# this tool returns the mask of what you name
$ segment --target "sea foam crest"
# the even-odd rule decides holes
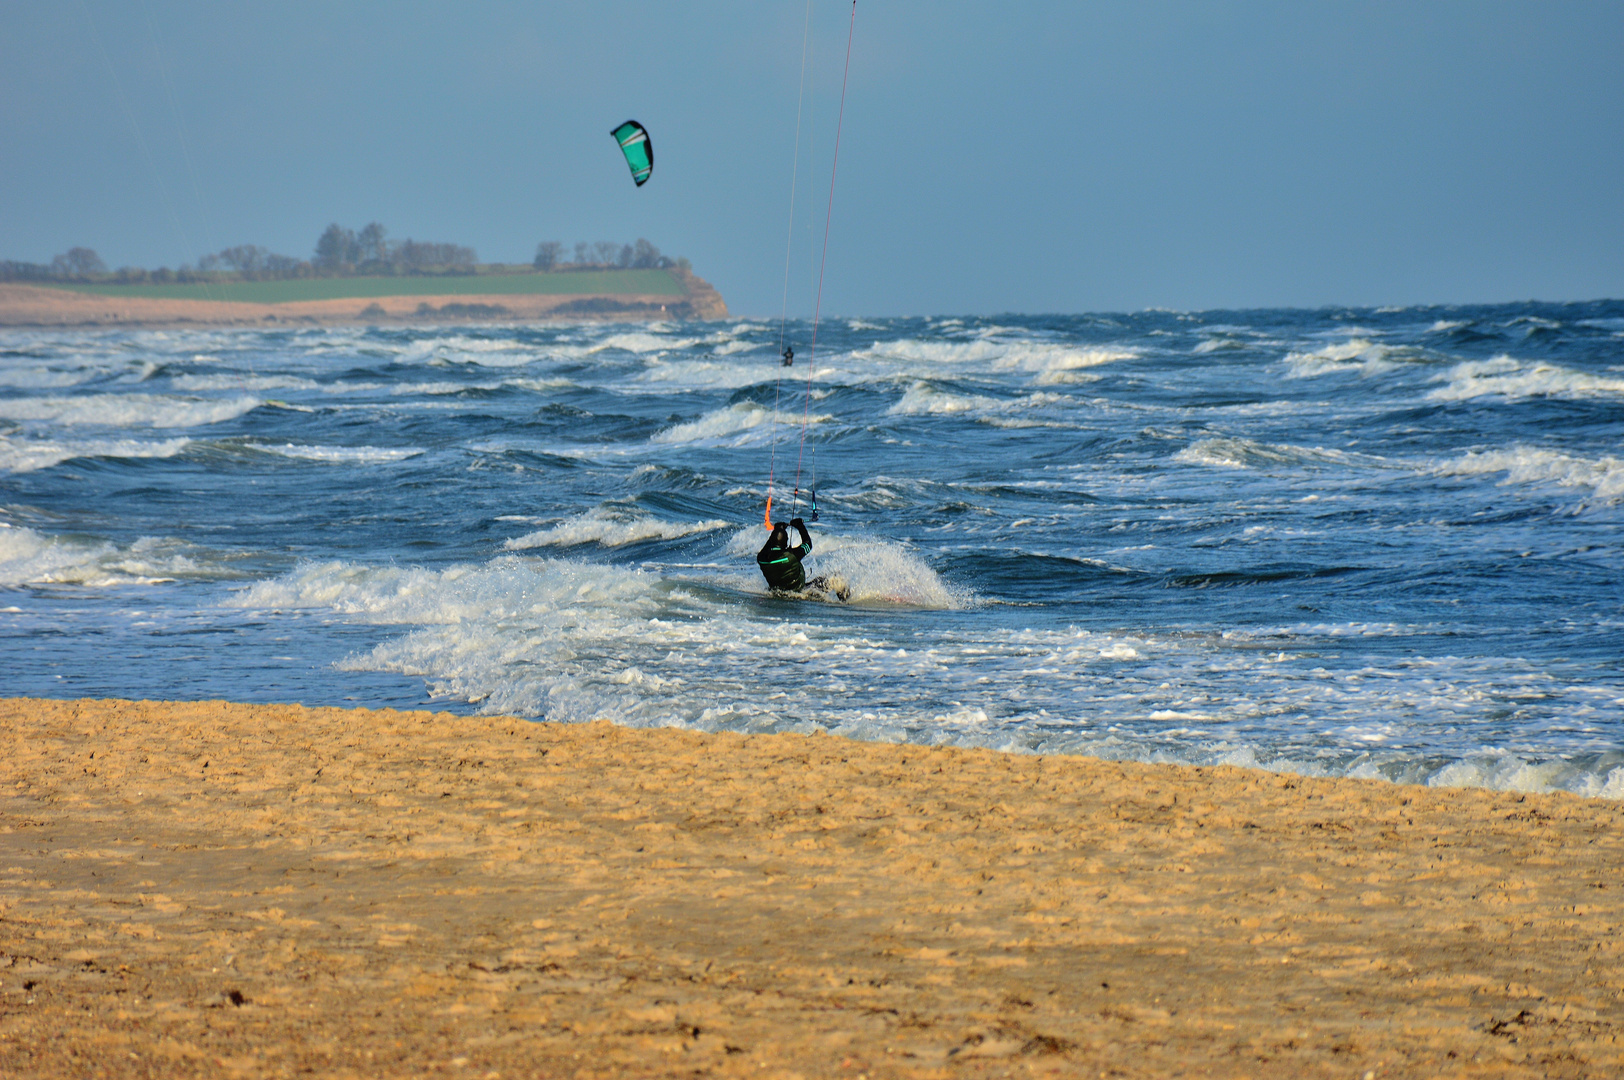
[[[612,335],[592,345],[587,351],[592,353],[613,350],[642,354],[671,350],[685,349],[701,343],[701,338],[672,338],[644,332],[626,332]]]
[[[1009,342],[985,339],[966,341],[924,341],[915,338],[876,344],[854,355],[856,359],[868,358],[938,366],[964,366],[1036,374],[1039,385],[1084,381],[1096,377],[1083,370],[1138,356],[1136,350],[1117,348],[1084,348],[1038,342]]]
[[[89,426],[122,427],[182,428],[216,424],[241,416],[263,404],[258,397],[243,396],[227,399],[201,399],[142,394],[96,394],[82,396],[27,398],[0,400],[0,417],[17,421]]]
[[[1344,465],[1355,464],[1377,466],[1385,464],[1381,459],[1318,447],[1305,447],[1288,444],[1272,444],[1241,437],[1216,436],[1197,440],[1173,455],[1172,460],[1187,464],[1235,468],[1247,468],[1272,465],[1298,465],[1308,463]]]
[[[427,678],[432,694],[480,703],[482,712],[527,715],[567,722],[605,718],[646,725],[683,723],[701,727],[704,705],[672,692],[683,684],[673,657],[701,667],[709,650],[752,648],[747,625],[663,618],[671,596],[654,574],[626,568],[506,555],[481,566],[459,565],[441,571],[335,562],[309,563],[279,578],[254,585],[234,598],[235,606],[256,609],[328,609],[372,624],[416,626],[414,631],[340,662],[340,669],[388,671]]]
[[[736,446],[744,445],[770,437],[770,430],[773,425],[798,429],[802,422],[802,416],[787,412],[776,411],[752,401],[742,401],[708,413],[696,420],[675,425],[651,436],[649,442],[656,444],[690,444],[706,442]],[[813,414],[806,417],[808,423],[823,423],[831,419],[829,415]]]
[[[389,448],[365,446],[347,447],[295,444],[248,443],[248,448],[261,452],[301,460],[340,464],[370,464],[395,462],[421,455],[425,451],[415,448]]]
[[[300,377],[275,375],[263,376],[248,372],[235,373],[215,373],[204,375],[183,374],[170,377],[169,382],[175,389],[197,392],[232,391],[313,390],[322,389],[322,385],[312,380]]]
[[[922,379],[911,384],[900,399],[886,411],[889,416],[940,416],[965,415],[1000,426],[1042,426],[1043,420],[1022,415],[1036,409],[1059,406],[1068,401],[1067,397],[1051,392],[1038,392],[1013,399],[998,399],[983,395],[958,394],[941,388]]]
[[[44,535],[30,528],[0,525],[0,586],[64,584],[92,587],[156,583],[180,579],[216,579],[234,576],[229,570],[200,557],[200,551],[178,541],[144,536],[125,548],[105,541]]]
[[[1459,401],[1488,396],[1497,396],[1512,400],[1538,396],[1590,398],[1624,395],[1624,378],[1589,373],[1544,362],[1525,363],[1508,356],[1502,355],[1486,361],[1471,361],[1458,364],[1439,377],[1439,381],[1447,380],[1447,385],[1431,391],[1427,396],[1430,400]]]
[[[1506,450],[1475,452],[1439,464],[1435,469],[1438,474],[1462,476],[1505,473],[1504,484],[1554,483],[1559,486],[1589,488],[1598,499],[1614,502],[1624,497],[1624,460],[1611,456],[1594,459],[1583,458],[1552,450],[1528,446],[1516,446]]]
[[[451,335],[444,337],[429,337],[410,342],[401,348],[394,358],[397,363],[441,366],[459,364],[493,368],[521,367],[543,358],[543,354],[526,342],[510,338],[487,338],[465,335]],[[555,345],[548,351],[558,351],[568,355],[579,355],[581,350]]]
[[[184,437],[154,442],[124,439],[65,442],[49,440],[14,439],[0,434],[0,472],[24,473],[51,468],[67,460],[99,457],[132,459],[155,458],[170,458],[182,452],[192,441]]]
[[[731,527],[732,523],[714,519],[695,522],[673,522],[648,517],[619,514],[608,508],[598,507],[584,514],[569,518],[555,525],[503,542],[503,548],[510,551],[549,546],[563,547],[592,543],[607,547],[617,547],[649,540],[671,540]]]
[[[1291,352],[1284,358],[1288,368],[1287,377],[1295,379],[1316,377],[1331,374],[1354,373],[1367,377],[1388,371],[1398,366],[1398,360],[1407,356],[1408,350],[1377,344],[1362,338],[1355,338],[1308,352]]]

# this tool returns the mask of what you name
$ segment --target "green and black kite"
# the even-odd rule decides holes
[[[652,143],[645,128],[634,120],[629,120],[614,129],[611,133],[618,143],[630,168],[635,185],[640,187],[650,178],[653,165]]]

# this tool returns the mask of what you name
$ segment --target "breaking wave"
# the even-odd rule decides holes
[[[1611,397],[1624,394],[1624,378],[1592,374],[1543,362],[1525,363],[1503,355],[1487,361],[1470,361],[1457,364],[1439,379],[1449,384],[1429,392],[1427,398],[1440,401],[1461,401],[1491,396],[1514,400],[1538,396],[1577,398]]]
[[[142,394],[95,394],[86,396],[0,399],[0,417],[23,422],[81,426],[179,428],[210,425],[234,419],[263,405],[260,398],[245,396],[223,400],[182,398]]]
[[[674,425],[651,436],[649,441],[654,444],[724,443],[735,446],[743,445],[769,437],[771,425],[798,429],[802,421],[801,415],[773,410],[751,401],[733,404],[706,414],[695,421]],[[826,415],[812,414],[806,418],[808,423],[824,423],[832,418]]]
[[[99,457],[133,459],[174,457],[191,444],[191,439],[183,437],[155,442],[123,439],[74,442],[16,439],[0,435],[0,472],[24,473],[51,468],[68,460]]]
[[[1438,465],[1435,471],[1441,475],[1464,476],[1505,473],[1504,484],[1531,484],[1548,483],[1563,487],[1588,488],[1597,499],[1615,503],[1624,497],[1624,460],[1613,457],[1587,459],[1547,449],[1527,446],[1517,446],[1503,451],[1471,452]]]
[[[548,546],[565,547],[591,543],[607,547],[617,547],[649,540],[672,540],[732,527],[732,523],[716,520],[693,522],[674,522],[645,517],[621,516],[603,508],[598,508],[545,529],[507,540],[502,545],[505,550],[516,551]]]

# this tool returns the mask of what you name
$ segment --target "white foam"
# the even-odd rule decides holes
[[[25,390],[59,389],[77,386],[98,376],[101,372],[95,369],[83,368],[72,370],[63,370],[47,367],[16,367],[12,368],[0,368],[0,385]]]
[[[1377,344],[1363,338],[1352,339],[1309,352],[1291,352],[1284,358],[1289,369],[1286,377],[1295,379],[1316,377],[1331,374],[1356,373],[1363,377],[1368,377],[1392,370],[1399,365],[1397,361],[1411,354],[1409,350]]]
[[[767,381],[772,376],[768,373],[784,371],[775,364],[770,368],[765,368],[758,362],[747,360],[723,360],[715,358],[685,358],[675,359],[655,358],[647,361],[647,366],[628,380],[631,384],[664,388],[695,389],[736,389]],[[792,381],[804,380],[804,375],[787,373]],[[819,374],[827,374],[827,369],[820,369]]]
[[[1343,465],[1383,465],[1381,459],[1318,447],[1311,448],[1287,444],[1271,444],[1241,437],[1216,436],[1197,440],[1173,455],[1171,459],[1182,463],[1232,468],[1247,468],[1280,464],[1293,465],[1312,463]]]
[[[686,349],[700,343],[700,338],[669,338],[652,333],[640,332],[615,334],[591,346],[587,351],[593,353],[611,350],[616,350],[640,354],[654,353],[662,351]]]
[[[610,509],[599,507],[544,529],[504,541],[503,548],[510,551],[549,546],[563,547],[591,543],[607,547],[617,547],[653,539],[671,540],[731,527],[732,523],[714,519],[695,522],[675,522],[646,517],[621,515]]]
[[[464,335],[448,335],[423,338],[406,344],[394,356],[395,361],[402,364],[426,364],[436,366],[458,364],[492,368],[508,368],[525,366],[552,353],[578,357],[584,351],[564,346],[552,346],[544,353],[521,341],[509,338],[483,338]],[[349,347],[336,351],[349,352]]]
[[[226,568],[210,562],[196,549],[177,541],[143,536],[124,549],[109,542],[45,535],[28,528],[0,525],[0,586],[18,586],[59,584],[93,587],[159,583],[179,579],[216,579],[233,576]]]
[[[744,401],[708,413],[694,421],[675,425],[653,435],[649,441],[656,444],[684,444],[707,443],[741,446],[768,438],[774,424],[781,428],[799,429],[802,419],[801,415],[773,410],[751,401]],[[824,423],[830,419],[828,415],[813,414],[807,417],[808,424]]]
[[[17,421],[89,426],[179,428],[217,424],[240,416],[264,404],[258,397],[244,396],[227,399],[182,398],[147,394],[95,394],[86,396],[0,399],[0,417]]]
[[[330,463],[361,464],[385,463],[401,461],[423,454],[424,450],[415,448],[388,448],[364,446],[354,447],[342,447],[296,444],[270,444],[254,442],[245,445],[254,450],[295,459]]]
[[[1515,446],[1503,451],[1469,452],[1463,456],[1439,464],[1434,471],[1441,475],[1474,475],[1506,473],[1504,484],[1526,484],[1553,483],[1562,487],[1589,488],[1598,499],[1614,502],[1624,498],[1624,460],[1612,456],[1589,459],[1538,447]]]
[[[964,395],[945,390],[929,382],[915,381],[904,393],[901,399],[886,411],[891,416],[928,415],[940,416],[966,415],[1003,426],[1036,426],[1043,422],[1019,415],[1033,410],[1062,405],[1070,400],[1061,395],[1049,392],[1038,392],[1013,399],[998,399],[982,395]]]
[[[171,377],[170,382],[176,389],[197,392],[224,391],[312,390],[322,389],[321,384],[308,379],[291,376],[262,376],[249,373],[223,373],[204,375],[179,375]]]
[[[1039,385],[1086,381],[1082,370],[1136,357],[1136,350],[1116,348],[1083,348],[1038,342],[1010,342],[993,339],[978,339],[970,341],[923,341],[915,339],[903,339],[876,344],[854,355],[860,360],[904,361],[906,370],[917,371],[920,364],[936,367],[963,367],[987,370],[1036,374]]]
[[[1581,399],[1624,395],[1624,378],[1610,377],[1575,370],[1544,362],[1527,363],[1502,355],[1486,361],[1471,361],[1458,364],[1438,379],[1449,384],[1429,392],[1428,399],[1443,401],[1459,401],[1488,396],[1497,396],[1512,400],[1538,396],[1548,396]]]
[[[156,442],[122,439],[72,442],[20,439],[0,435],[0,472],[25,473],[53,467],[65,461],[80,458],[102,457],[135,459],[144,458],[169,458],[181,453],[192,441],[184,437]]]

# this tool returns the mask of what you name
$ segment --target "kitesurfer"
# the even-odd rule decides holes
[[[782,366],[787,367],[793,366],[794,358],[794,351],[792,346],[786,346],[781,354],[782,358]]]
[[[807,581],[802,561],[812,551],[812,543],[803,519],[797,516],[787,524],[780,522],[774,523],[770,536],[757,556],[758,564],[771,590],[775,593],[800,593],[806,590],[822,593],[832,593],[842,603],[850,598],[850,588],[843,579],[837,575],[831,577],[819,576]],[[789,545],[788,527],[793,527],[799,532],[801,543],[793,548]]]
[[[796,517],[787,524],[780,522],[774,523],[771,534],[756,559],[770,589],[776,592],[799,592],[807,586],[802,561],[812,551],[812,543],[802,518]],[[791,525],[799,532],[801,543],[793,548],[789,545],[788,530]]]

